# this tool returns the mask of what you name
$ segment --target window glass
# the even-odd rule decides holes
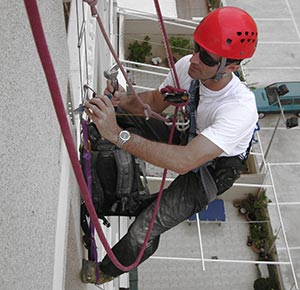
[[[300,98],[295,98],[294,100],[294,104],[300,104]]]
[[[282,99],[281,102],[282,105],[291,105],[292,103],[292,99]]]

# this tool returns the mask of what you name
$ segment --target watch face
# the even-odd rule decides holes
[[[125,141],[127,141],[130,137],[130,133],[127,131],[121,131],[120,134],[120,138]]]

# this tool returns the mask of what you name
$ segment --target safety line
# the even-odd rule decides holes
[[[146,239],[139,254],[135,262],[129,266],[124,266],[117,260],[108,243],[103,232],[98,220],[98,217],[89,194],[89,193],[77,156],[77,152],[74,145],[71,132],[69,127],[63,102],[52,60],[49,52],[38,9],[36,0],[24,0],[24,2],[34,39],[46,78],[54,107],[62,133],[74,172],[76,178],[91,219],[106,251],[109,257],[120,270],[127,272],[137,267],[141,259],[147,244]],[[149,238],[152,228],[150,224],[148,236]]]
[[[167,171],[165,168],[163,175],[163,179],[161,184],[160,193],[158,196],[153,213],[153,217],[150,223],[144,242],[135,262],[129,266],[124,266],[117,260],[108,243],[103,232],[98,220],[98,217],[89,194],[89,192],[77,157],[77,153],[67,119],[58,82],[52,60],[50,55],[45,36],[36,0],[24,0],[24,2],[31,28],[33,36],[46,78],[54,107],[62,133],[74,172],[89,214],[104,247],[109,257],[116,267],[125,272],[127,272],[137,267],[142,257],[147,245],[154,223],[163,191]],[[175,127],[173,124],[169,138],[169,142],[171,142]],[[176,105],[174,115],[176,115],[179,107]],[[173,123],[175,123],[176,118],[173,118]],[[95,13],[95,11],[91,7],[92,12]]]
[[[165,27],[161,11],[158,0],[154,0],[154,2],[158,17],[161,31],[162,33],[164,45],[166,50],[166,54],[170,69],[176,88],[180,88],[180,86],[178,76],[176,72],[174,60],[172,54]]]

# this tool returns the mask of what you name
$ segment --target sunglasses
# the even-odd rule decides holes
[[[194,43],[194,50],[197,54],[199,51],[199,58],[201,62],[210,67],[213,67],[220,64],[220,62],[215,60],[210,56],[206,50],[205,50],[195,42]]]

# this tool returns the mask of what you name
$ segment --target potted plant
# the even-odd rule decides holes
[[[234,199],[233,202],[233,206],[236,208],[240,208],[241,204],[241,199]]]
[[[247,237],[247,246],[251,247],[253,244],[253,240],[249,234]]]
[[[260,191],[257,195],[254,201],[254,204],[253,205],[255,209],[262,209],[267,208],[268,203],[269,201],[264,191]]]
[[[265,278],[259,277],[261,278],[256,279],[254,282],[253,286],[254,290],[274,290],[273,284],[271,279],[268,277],[269,278]]]
[[[152,50],[152,46],[149,42],[150,38],[149,36],[145,36],[144,41],[140,43],[137,40],[132,43],[130,43],[128,47],[129,53],[129,60],[137,62],[144,63],[146,62],[146,57],[148,57],[152,55],[151,50]]]
[[[190,39],[185,38],[180,36],[172,36],[169,38],[169,42],[171,50],[173,54],[177,54],[180,57],[184,56],[191,53],[193,51],[193,47],[191,42]]]
[[[240,206],[239,211],[242,215],[243,214],[253,213],[254,211],[253,205],[250,203],[248,199],[243,199],[245,200],[242,200]]]

